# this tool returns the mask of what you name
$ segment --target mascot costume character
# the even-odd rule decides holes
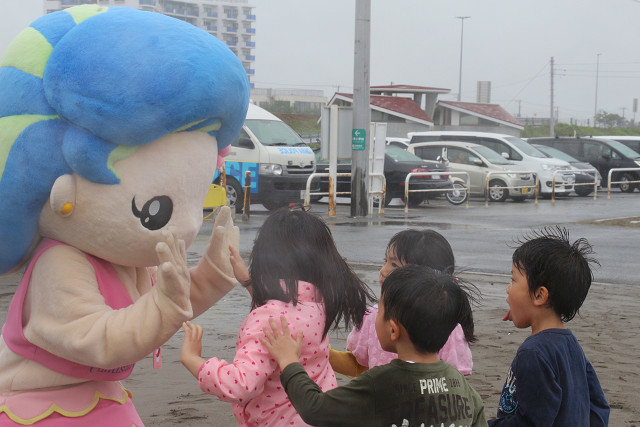
[[[15,271],[26,264],[24,275],[12,299],[0,340],[0,425],[77,426],[143,426],[127,391],[119,382],[131,373],[134,363],[146,357],[178,331],[182,323],[206,311],[236,284],[229,260],[229,244],[237,244],[238,234],[227,207],[220,210],[205,254],[195,268],[187,269],[185,248],[193,242],[202,223],[202,204],[221,158],[240,131],[248,108],[249,84],[242,63],[221,41],[195,26],[164,15],[127,8],[84,5],[42,16],[17,36],[0,60],[0,274]]]

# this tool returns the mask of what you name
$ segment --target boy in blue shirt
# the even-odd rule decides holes
[[[500,399],[497,417],[489,421],[489,426],[607,426],[610,409],[595,372],[575,337],[565,324],[575,316],[586,298],[592,279],[592,274],[589,264],[598,262],[591,257],[594,251],[586,239],[579,239],[571,245],[566,228],[544,228],[525,241],[514,251],[511,282],[506,288],[509,311],[503,320],[511,320],[517,328],[531,328],[531,334],[520,346],[511,364]]]

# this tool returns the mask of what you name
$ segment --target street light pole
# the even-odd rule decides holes
[[[595,99],[594,118],[594,122],[593,124],[595,128],[596,126],[596,120],[598,105],[598,87],[599,67],[599,58],[601,54],[602,53],[598,53],[597,56],[596,76],[595,89]]]
[[[464,24],[464,20],[468,18],[470,18],[470,16],[456,16],[456,19],[460,19],[461,21],[461,32],[460,53],[459,76],[459,83],[457,101],[461,101],[461,85],[462,69],[463,47],[463,40]]]

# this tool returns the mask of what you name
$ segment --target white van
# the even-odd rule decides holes
[[[244,195],[245,171],[251,171],[251,186],[250,190],[251,204],[259,203],[269,210],[276,209],[289,203],[301,201],[308,177],[315,172],[315,157],[313,152],[294,130],[273,114],[253,104],[250,104],[242,131],[232,143],[230,152],[225,158],[226,188],[228,204],[239,212],[243,211]],[[220,175],[216,172],[213,184],[220,184]],[[318,183],[312,191],[319,191]]]
[[[424,132],[410,132],[408,136],[411,143],[434,141],[447,141],[445,140],[472,142],[492,149],[504,157],[527,170],[535,171],[540,182],[540,192],[544,195],[551,195],[553,178],[555,172],[556,194],[567,194],[573,191],[573,185],[575,181],[575,175],[570,171],[571,165],[565,161],[548,157],[530,144],[520,138],[509,135],[479,132],[461,131],[428,131]]]

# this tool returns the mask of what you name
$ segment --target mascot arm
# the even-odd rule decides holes
[[[83,253],[69,246],[57,246],[48,250],[38,259],[31,278],[23,313],[25,337],[34,344],[56,355],[75,362],[107,369],[139,361],[170,338],[179,328],[182,322],[192,317],[191,310],[182,307],[163,291],[161,286],[140,286],[134,282],[141,277],[149,281],[148,276],[133,270],[130,275],[118,274],[135,303],[125,308],[115,310],[106,305],[103,297],[99,291],[94,271]],[[144,295],[139,296],[138,289],[149,289]],[[164,264],[158,270],[158,276],[163,276]]]
[[[203,256],[198,263],[196,267],[190,270],[191,282],[191,301],[195,318],[200,315],[224,296],[237,284],[230,261],[230,251],[228,247],[232,246],[237,249],[239,245],[239,232],[238,227],[234,226],[229,207],[224,205],[216,218],[210,240]]]

